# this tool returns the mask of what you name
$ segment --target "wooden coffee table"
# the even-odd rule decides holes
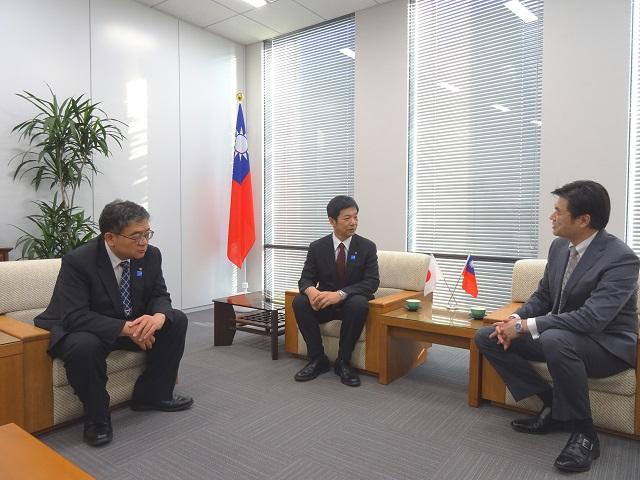
[[[480,353],[473,339],[477,330],[483,326],[482,320],[474,320],[470,319],[467,312],[452,312],[442,309],[433,309],[423,308],[414,312],[401,308],[381,315],[380,356],[380,364],[379,383],[386,385],[402,375],[394,367],[394,359],[402,357],[407,341],[413,342],[419,341],[467,349],[470,351],[469,370],[468,402],[470,406],[477,407],[480,402],[481,368]]]
[[[37,439],[14,424],[12,423],[0,427],[0,450],[2,454],[2,460],[0,460],[0,479],[18,479],[41,480],[49,479],[86,480],[94,478],[66,459],[48,447]]]
[[[278,337],[284,334],[285,329],[284,312],[284,304],[276,301],[265,295],[262,291],[234,295],[213,300],[214,304],[214,346],[221,346],[231,345],[237,330],[266,336],[270,337],[272,360],[278,360]],[[250,311],[242,313],[235,311],[234,306],[245,308]]]

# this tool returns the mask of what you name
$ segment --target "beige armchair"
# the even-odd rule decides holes
[[[423,290],[430,257],[419,253],[384,251],[378,251],[380,282],[379,288],[375,293],[375,298],[369,302],[369,312],[364,329],[355,347],[351,361],[353,366],[363,371],[377,375],[380,369],[378,356],[380,339],[380,329],[379,316],[403,306],[407,298],[420,298],[426,308],[430,308],[433,294],[423,297]],[[299,291],[286,291],[285,296],[285,351],[294,355],[305,357],[307,353],[305,342],[298,329],[292,306],[293,299]],[[394,359],[397,363],[398,372],[407,372],[425,361],[429,344],[413,342],[405,349],[403,357]],[[338,351],[340,320],[333,320],[320,326],[325,351],[331,362],[335,361]]]
[[[638,372],[640,372],[640,358],[636,359],[636,369],[631,368],[613,376],[599,379],[589,379],[590,399],[594,424],[602,430],[636,437],[640,436],[640,389],[638,389]],[[535,290],[544,272],[546,260],[518,260],[514,266],[512,281],[512,302],[487,316],[484,321],[488,324],[505,318],[522,305]],[[516,402],[500,377],[487,360],[483,358],[482,369],[482,398],[489,400],[498,405],[529,411],[539,411],[543,405],[537,397],[530,397]],[[538,373],[550,383],[551,379],[545,362],[531,362]]]
[[[20,340],[22,345],[23,379],[22,383],[24,404],[22,422],[20,426],[30,432],[42,431],[62,423],[81,417],[83,413],[82,405],[69,384],[62,360],[52,360],[46,352],[49,341],[49,332],[33,326],[33,319],[46,308],[51,298],[61,262],[59,259],[4,262],[0,262],[0,331]],[[109,378],[107,389],[111,398],[111,406],[130,400],[135,381],[145,366],[145,357],[144,352],[115,351],[107,358],[107,371]]]

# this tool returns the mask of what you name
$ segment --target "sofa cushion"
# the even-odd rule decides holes
[[[146,354],[142,351],[137,352],[121,350],[116,350],[109,354],[107,361],[107,374],[110,378],[114,373],[137,368],[145,365],[146,359]],[[63,361],[57,358],[53,362],[53,387],[59,387],[69,384],[66,374]]]
[[[612,376],[601,378],[589,378],[589,390],[593,390],[620,395],[627,395],[625,396],[635,395],[636,387],[636,382],[635,369],[630,368]],[[546,363],[542,362],[530,362],[534,369],[543,379],[551,384],[551,376],[548,370]]]
[[[34,326],[34,321],[35,317],[44,311],[44,308],[36,308],[34,309],[24,310],[12,312],[7,312],[6,315],[22,322],[27,323]]]
[[[366,366],[366,343],[363,336],[362,336],[356,344],[352,353],[350,363],[353,367],[364,370]],[[339,347],[339,338],[332,336],[325,336],[323,339],[323,345],[325,353],[332,363],[336,360]],[[308,354],[305,341],[300,334],[298,340],[298,354],[304,356]],[[339,321],[333,321],[335,322],[340,323]]]
[[[590,389],[589,394],[593,420],[595,425],[599,427],[630,434],[634,433],[635,396],[619,395]],[[506,405],[514,406],[519,408],[536,412],[540,411],[542,407],[542,401],[536,396],[531,396],[516,402],[507,387],[505,401]]]
[[[404,290],[396,288],[392,288],[383,287],[379,289],[374,293],[374,297],[377,298],[397,293],[404,291]]]
[[[340,331],[342,323],[341,320],[334,320],[321,324],[320,325],[320,331],[322,336],[340,338]],[[364,341],[366,336],[366,326],[365,326],[358,340],[359,341]]]
[[[429,266],[430,256],[418,253],[390,251],[381,251],[378,251],[378,258],[380,281],[380,287],[388,287],[396,289],[419,291],[423,290],[427,272]]]
[[[536,290],[540,281],[543,276],[547,261],[544,259],[526,259],[522,260],[518,260],[514,265],[512,279],[512,302],[520,302],[524,303]]]
[[[0,262],[0,284],[2,288],[0,292],[0,314],[11,312],[35,309],[43,309],[47,307],[51,299],[61,263],[61,259],[44,259],[37,260]]]

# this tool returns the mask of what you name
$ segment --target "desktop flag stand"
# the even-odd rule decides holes
[[[458,278],[453,290],[448,287],[451,293],[447,307],[450,310],[457,310],[457,302],[455,298],[455,292],[462,278],[462,289],[475,298],[478,296],[478,289],[473,260],[473,256],[469,255],[468,256],[462,271]]]
[[[227,255],[230,261],[240,269],[255,241],[255,229],[251,175],[245,124],[241,101],[244,96],[239,91],[237,95],[238,105],[237,120],[236,125],[234,155],[229,220]],[[245,280],[242,286],[245,293],[248,289],[245,270]]]

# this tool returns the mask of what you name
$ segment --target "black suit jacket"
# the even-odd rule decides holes
[[[347,256],[345,285],[341,289],[349,295],[358,294],[371,299],[379,284],[379,276],[376,245],[371,241],[354,233],[351,239]],[[308,252],[299,283],[299,287],[301,294],[311,285],[322,291],[336,291],[340,289],[337,279],[335,253],[332,234],[310,243]]]
[[[589,336],[612,354],[635,366],[637,339],[637,286],[640,261],[634,252],[618,238],[602,230],[595,237],[580,259],[565,287],[566,293],[560,304],[563,275],[569,258],[568,240],[558,237],[550,247],[546,269],[537,290],[516,313],[522,318],[536,317],[536,325],[540,334],[548,329],[562,329],[585,334]]]
[[[51,300],[47,309],[33,320],[36,326],[51,331],[50,351],[68,332],[84,331],[93,333],[109,345],[116,341],[125,323],[125,316],[115,275],[101,235],[64,256]],[[130,261],[132,304],[132,319],[145,314],[165,313],[168,322],[172,322],[172,307],[169,293],[167,291],[161,268],[161,252],[150,244],[143,259]]]

